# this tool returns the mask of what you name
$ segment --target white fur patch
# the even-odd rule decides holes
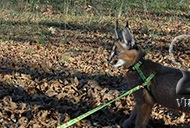
[[[135,44],[135,40],[133,39],[132,38],[131,46],[133,47]]]
[[[112,66],[116,68],[117,68],[124,65],[126,61],[121,59],[119,59],[115,65]]]
[[[123,48],[128,49],[130,48],[126,45],[127,44],[122,43],[120,43]]]

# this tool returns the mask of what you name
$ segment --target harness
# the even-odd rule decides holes
[[[141,58],[135,65],[131,67],[133,69],[131,70],[137,71],[137,72],[143,81],[144,83],[148,77],[146,77],[140,68],[140,67],[143,63],[145,60],[144,58]],[[144,86],[144,87],[152,97],[154,99],[155,101],[155,99],[151,92],[150,87],[150,82],[146,85],[148,86]],[[156,73],[153,73],[149,74],[155,76]]]

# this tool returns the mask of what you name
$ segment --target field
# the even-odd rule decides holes
[[[185,69],[190,69],[190,38],[184,39],[175,44],[174,49],[174,54],[175,58],[182,66],[179,67],[172,63],[169,53],[169,46],[173,38],[182,34],[190,34],[190,4],[189,0],[169,0],[165,1],[159,0],[104,0],[106,1],[90,0],[62,0],[58,1],[54,0],[1,0],[0,3],[0,97],[0,126],[3,128],[47,128],[60,126],[61,124],[117,97],[127,90],[125,78],[125,70],[122,68],[116,69],[109,65],[107,61],[114,39],[114,28],[115,20],[118,19],[122,28],[128,20],[135,39],[136,43],[142,47],[147,53],[146,57],[167,66]],[[130,95],[119,100],[70,127],[73,128],[120,128],[120,124],[129,117],[134,105],[133,95]],[[186,128],[190,126],[190,115],[168,109],[159,105],[155,105],[149,123],[149,128]]]

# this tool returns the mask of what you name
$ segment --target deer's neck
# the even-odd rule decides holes
[[[141,70],[145,77],[147,77],[151,74],[153,74],[159,72],[161,68],[161,65],[158,63],[154,62],[150,60],[141,60],[143,59],[139,60],[141,64],[140,63],[139,70]],[[134,66],[128,71],[127,75],[130,76],[128,75],[133,75],[141,77],[136,69],[133,68]],[[139,63],[138,61],[137,63]]]

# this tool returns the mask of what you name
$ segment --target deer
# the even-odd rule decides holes
[[[137,91],[132,94],[135,101],[135,105],[133,110],[130,115],[130,117],[123,122],[122,125],[123,128],[145,128],[147,125],[150,118],[150,115],[155,104],[158,104],[164,107],[174,110],[181,111],[186,113],[190,113],[190,71],[185,71],[181,72],[181,70],[172,67],[164,66],[161,64],[153,61],[149,59],[145,59],[146,52],[136,43],[132,33],[129,28],[128,21],[123,29],[119,28],[118,24],[118,20],[116,20],[115,29],[115,35],[116,39],[114,41],[108,60],[111,65],[115,68],[123,67],[124,70],[126,70],[125,76],[127,83],[128,88],[130,89],[138,85],[141,85],[144,81],[142,74],[146,78],[151,74],[155,74],[154,78],[150,82],[149,86],[147,86]],[[186,75],[185,79],[182,84],[181,89],[177,89],[179,91],[176,91],[176,86],[182,78],[184,74]],[[138,63],[139,69],[142,73],[141,76],[138,71],[134,68]],[[188,102],[186,100],[185,104],[181,99],[189,99]]]

